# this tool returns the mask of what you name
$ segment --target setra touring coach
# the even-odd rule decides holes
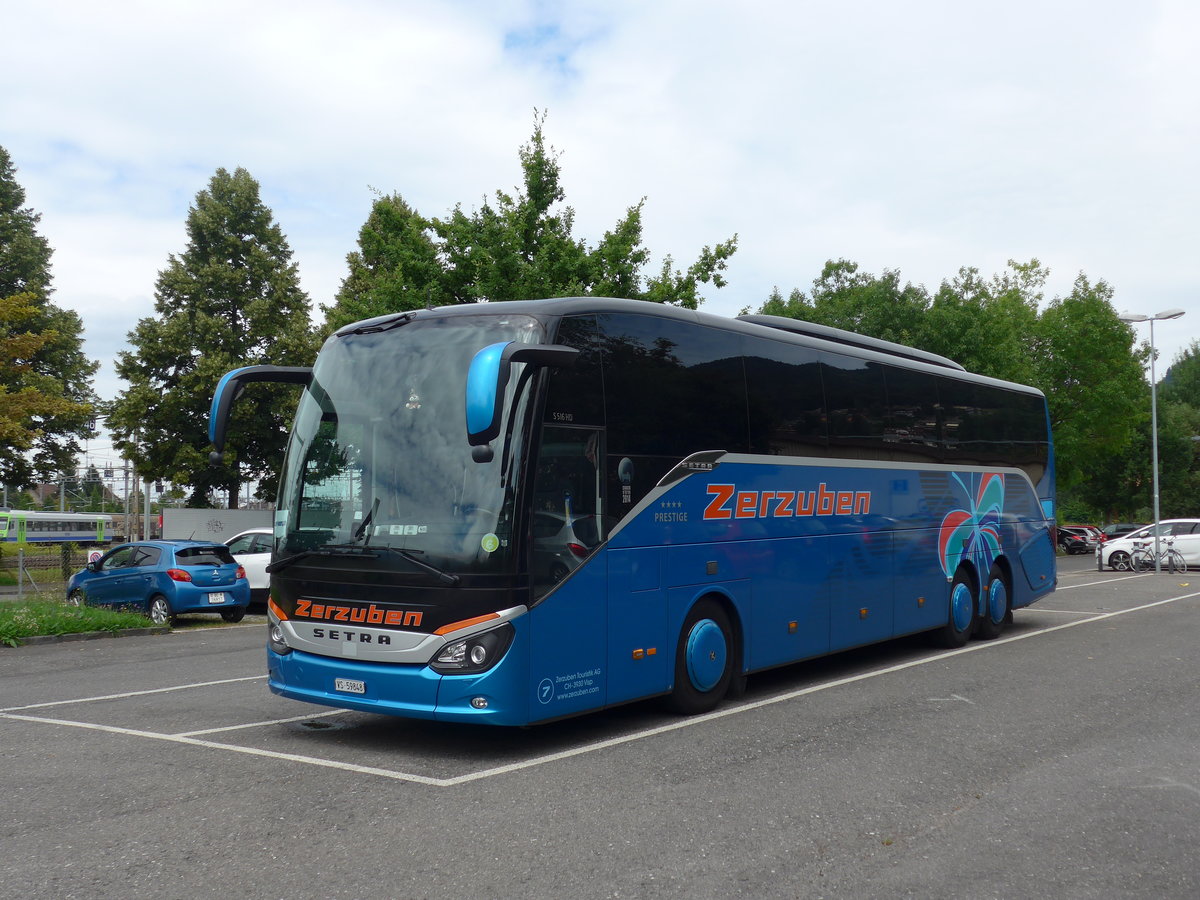
[[[225,374],[214,394],[209,433],[218,454],[224,449],[233,399],[252,381],[285,382],[303,386],[281,474],[274,533],[267,655],[270,689],[285,697],[337,707],[446,721],[525,725],[661,695],[682,713],[702,712],[741,692],[750,673],[902,635],[928,632],[947,647],[998,636],[1017,610],[1045,597],[1055,586],[1053,453],[1045,397],[1035,389],[968,373],[952,361],[926,352],[790,319],[752,315],[731,319],[639,301],[569,298],[466,305],[393,314],[347,326],[329,337],[312,368],[253,366]]]

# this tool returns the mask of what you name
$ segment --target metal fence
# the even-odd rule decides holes
[[[96,552],[96,548],[82,547],[74,542],[55,545],[26,545],[4,546],[0,551],[0,589],[11,599],[23,599],[28,596],[47,594],[65,596],[66,583],[72,575],[84,568],[89,560],[89,554]]]

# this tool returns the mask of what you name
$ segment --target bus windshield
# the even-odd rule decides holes
[[[539,320],[519,315],[420,317],[397,328],[333,337],[323,349],[301,400],[283,468],[275,532],[283,555],[327,548],[367,547],[389,557],[408,557],[445,573],[494,574],[511,570],[514,479],[524,447],[524,428],[511,426],[525,417],[532,391],[516,366],[504,400],[505,419],[490,462],[473,461],[466,434],[465,391],[468,368],[477,350],[497,342],[539,343],[545,333]],[[399,560],[396,569],[413,569]],[[406,552],[389,555],[387,548]]]

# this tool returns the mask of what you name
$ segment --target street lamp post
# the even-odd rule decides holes
[[[1159,522],[1160,518],[1158,444],[1157,423],[1156,388],[1154,335],[1154,321],[1176,319],[1184,315],[1185,310],[1173,308],[1149,317],[1142,314],[1122,313],[1118,317],[1121,321],[1129,323],[1150,322],[1150,374],[1152,410],[1152,480],[1154,525],[1155,571],[1161,573]]]

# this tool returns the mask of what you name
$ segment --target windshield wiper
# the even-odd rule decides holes
[[[266,568],[267,573],[277,572],[303,559],[314,556],[328,557],[343,556],[355,556],[363,558],[379,558],[380,552],[385,550],[397,554],[408,562],[434,576],[449,586],[457,586],[461,581],[460,576],[446,572],[418,558],[416,554],[422,552],[387,546],[367,547],[354,544],[339,544],[306,550],[270,563]]]
[[[352,543],[356,543],[363,536],[377,511],[380,504],[380,498],[376,497],[370,510],[354,533]],[[369,542],[371,535],[367,534],[362,546],[365,548]]]
[[[461,580],[459,576],[445,571],[417,558],[416,554],[424,551],[412,550],[388,546],[382,546],[374,549],[385,549],[399,555],[407,561],[429,573],[434,575],[444,583],[453,586],[457,586]]]
[[[416,313],[412,311],[377,317],[343,329],[337,332],[338,337],[353,334],[363,335],[387,331],[404,325],[416,318]]]

